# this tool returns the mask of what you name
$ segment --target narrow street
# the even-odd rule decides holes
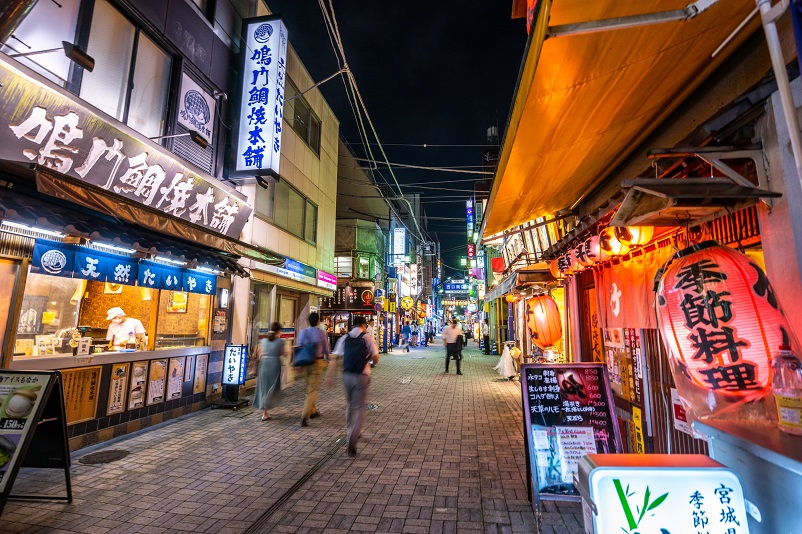
[[[443,374],[443,348],[438,337],[434,346],[384,355],[372,376],[368,416],[357,459],[350,460],[340,440],[344,435],[343,395],[339,381],[321,389],[320,416],[303,429],[298,425],[304,385],[295,382],[270,420],[262,422],[251,407],[235,411],[207,410],[75,453],[71,470],[75,499],[72,504],[10,501],[0,520],[1,532],[65,532],[90,534],[140,532],[392,532],[415,533],[442,532],[534,532],[534,518],[526,493],[519,382],[501,380],[492,368],[498,357],[482,355],[473,343],[465,353],[462,376]],[[544,515],[545,533],[580,533],[581,511],[578,505],[546,503]],[[14,491],[20,493],[55,493],[63,490],[63,478],[58,471],[24,469]],[[77,460],[89,453],[115,449],[131,452],[126,458],[102,465],[83,465]]]

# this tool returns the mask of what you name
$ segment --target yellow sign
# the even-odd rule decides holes
[[[404,310],[409,310],[413,307],[414,303],[414,301],[411,296],[406,296],[402,298],[401,303],[401,308]]]
[[[96,414],[101,368],[100,366],[61,370],[63,376],[66,414],[68,424],[73,424],[84,421],[94,419]]]
[[[643,432],[642,414],[641,409],[635,406],[632,406],[632,414],[633,418],[635,453],[641,454],[645,454],[645,446]]]

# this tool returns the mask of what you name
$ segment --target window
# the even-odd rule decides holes
[[[320,149],[321,121],[315,114],[311,107],[304,97],[299,94],[300,92],[291,80],[288,77],[285,89],[285,104],[284,117],[294,130],[313,151],[317,155],[319,155]]]
[[[335,257],[335,273],[337,277],[350,278],[352,275],[352,258],[349,256],[345,257]]]
[[[74,42],[80,4],[80,0],[61,0],[57,3],[52,1],[37,2],[12,35],[0,48],[4,53],[12,54],[54,49],[60,49],[49,53],[17,58],[22,63],[52,81],[64,87],[69,77],[71,62],[61,51],[62,41]]]
[[[162,134],[166,115],[168,94],[172,64],[171,58],[152,41],[117,11],[105,0],[96,0],[87,51],[96,60],[93,72],[84,72],[81,85],[80,96],[86,101],[134,128],[147,137],[155,137]]]
[[[357,273],[356,278],[366,279],[370,278],[370,257],[359,256],[357,259]]]
[[[316,243],[316,238],[318,207],[283,180],[276,183],[271,183],[267,189],[257,187],[255,202],[255,209],[257,213],[277,226],[310,243]]]

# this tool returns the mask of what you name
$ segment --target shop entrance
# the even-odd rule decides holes
[[[295,328],[296,328],[297,308],[298,301],[297,298],[279,294],[277,299],[278,313],[278,321],[284,330],[281,336],[293,346],[296,335]],[[291,338],[288,329],[293,328]]]

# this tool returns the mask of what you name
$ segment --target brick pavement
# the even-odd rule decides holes
[[[322,417],[311,421],[308,429],[298,426],[304,387],[298,383],[286,390],[281,407],[271,411],[272,419],[263,423],[251,407],[237,411],[206,410],[88,449],[75,451],[72,470],[74,503],[9,501],[0,519],[0,532],[106,533],[219,532],[305,532],[494,533],[535,532],[535,518],[526,497],[525,466],[520,409],[520,383],[501,380],[492,368],[498,357],[481,355],[475,347],[464,352],[463,376],[443,375],[444,353],[441,345],[384,355],[374,371],[368,401],[379,406],[368,413],[357,459],[348,459],[343,446],[333,450],[336,440],[344,435],[344,399],[340,383],[322,390],[319,405]],[[545,534],[580,534],[581,510],[577,504],[548,502],[543,509]],[[15,484],[15,493],[55,493],[64,490],[59,471],[25,469]],[[127,458],[99,466],[80,465],[76,460],[89,451],[123,449],[132,452]],[[320,462],[320,468],[309,477],[309,469]]]

